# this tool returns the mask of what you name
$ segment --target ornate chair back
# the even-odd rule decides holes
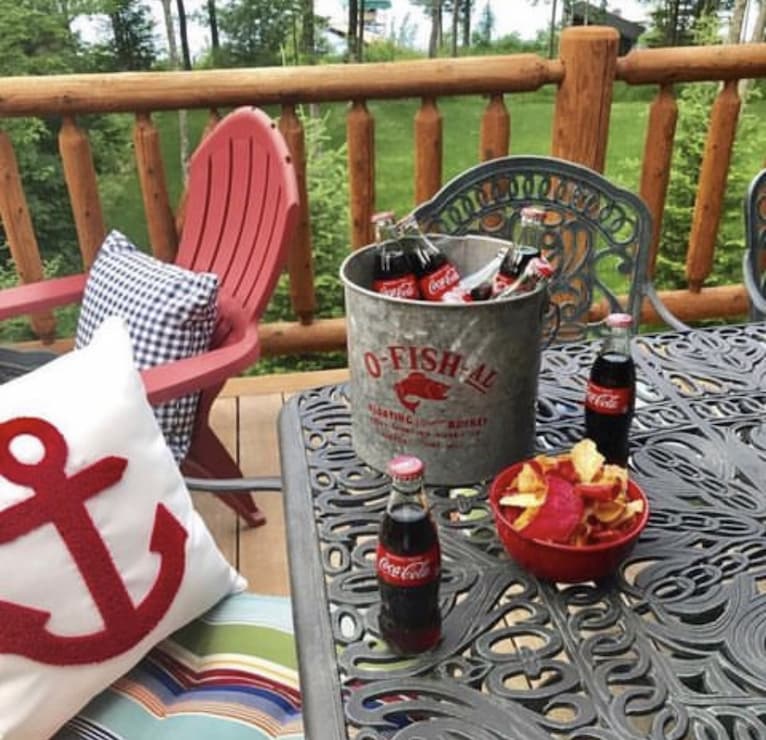
[[[755,320],[766,320],[766,169],[762,169],[751,182],[744,203],[746,249],[743,258],[743,278],[750,302],[750,319]]]
[[[600,315],[611,312],[627,312],[633,316],[635,327],[639,323],[642,300],[645,296],[654,302],[656,295],[647,275],[651,229],[651,216],[643,201],[636,195],[613,184],[602,175],[585,167],[555,158],[539,156],[509,156],[488,161],[463,172],[448,183],[431,199],[416,208],[413,214],[423,230],[454,235],[481,234],[513,241],[518,235],[521,210],[527,206],[540,207],[546,211],[543,251],[556,271],[551,286],[551,297],[560,309],[559,341],[581,340],[595,333],[599,323],[593,320],[594,308],[601,307]],[[661,304],[658,312],[669,324],[680,326]]]

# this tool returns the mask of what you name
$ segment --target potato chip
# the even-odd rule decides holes
[[[524,463],[520,472],[516,480],[516,490],[521,493],[544,493],[546,490],[546,484],[544,479],[538,469],[531,463]]]
[[[611,541],[620,537],[631,528],[636,516],[643,512],[643,501],[628,499],[628,472],[626,468],[607,463],[592,440],[584,439],[573,446],[571,452],[555,456],[540,455],[523,464],[519,473],[509,486],[507,492],[498,503],[521,510],[513,521],[513,528],[528,537],[578,546],[584,546]]]
[[[540,506],[543,502],[544,498],[544,492],[539,493],[518,493],[502,497],[499,501],[500,505],[512,506],[521,508],[534,507]]]
[[[600,472],[605,459],[603,455],[598,452],[595,442],[586,438],[575,444],[572,449],[571,454],[572,461],[580,482],[588,483],[592,481],[596,475]]]

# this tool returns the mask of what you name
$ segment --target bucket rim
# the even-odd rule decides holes
[[[474,310],[481,307],[494,306],[500,306],[527,299],[547,290],[547,285],[543,282],[538,283],[533,290],[509,296],[505,298],[485,301],[457,302],[425,301],[421,299],[411,299],[385,295],[364,287],[353,281],[347,274],[349,264],[362,255],[373,250],[384,241],[368,244],[353,251],[345,257],[339,268],[339,275],[345,287],[367,297],[372,297],[399,305],[411,305],[437,307],[441,310],[469,309]],[[513,244],[509,241],[482,235],[459,235],[427,234],[430,236],[455,240],[468,237],[505,244]]]

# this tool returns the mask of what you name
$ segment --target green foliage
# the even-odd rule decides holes
[[[284,50],[289,43],[295,43],[298,37],[298,8],[293,0],[231,0],[228,4],[221,6],[218,10],[219,27],[221,34],[221,51],[219,59],[220,65],[226,67],[272,66],[281,64]]]
[[[78,69],[79,41],[70,31],[65,17],[54,0],[0,0],[0,16],[2,20],[2,32],[0,36],[0,67],[5,75],[34,75],[62,73]]]
[[[0,341],[10,343],[35,340],[37,338],[32,331],[27,317],[21,316],[3,320],[0,324]],[[56,311],[57,331],[60,336],[73,336],[76,329],[76,323],[79,310],[77,305],[63,307]],[[19,281],[15,270],[11,264],[0,262],[0,290],[16,286]],[[45,277],[52,277],[60,274],[64,271],[61,258],[53,257],[43,262],[43,272]]]
[[[147,70],[151,68],[157,56],[153,28],[153,23],[149,8],[138,0],[108,0],[107,10],[111,26],[111,49],[101,50],[105,64],[100,66],[101,71],[134,71]]]

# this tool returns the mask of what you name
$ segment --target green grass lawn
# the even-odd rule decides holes
[[[370,102],[369,108],[375,119],[376,163],[376,209],[391,210],[402,216],[414,206],[413,128],[419,101],[413,100]],[[444,136],[443,177],[444,183],[478,161],[480,123],[486,100],[478,97],[458,97],[438,101],[443,118]],[[643,102],[614,103],[612,115],[612,128],[620,133],[610,137],[607,170],[609,176],[630,187],[637,187],[638,173],[625,166],[629,160],[640,161],[647,109]],[[511,117],[511,154],[547,154],[550,149],[553,102],[536,93],[508,96],[507,103]],[[115,194],[105,205],[107,225],[122,230],[142,244],[147,244],[147,234],[137,175],[133,171],[119,179],[119,187],[111,188]],[[171,204],[177,204],[183,189],[179,153],[178,114],[173,112],[155,114],[153,119],[159,130],[166,178]],[[327,104],[320,109],[327,118],[331,146],[339,146],[345,141],[347,104]],[[206,111],[190,111],[188,115],[190,147],[196,146],[207,120]]]

